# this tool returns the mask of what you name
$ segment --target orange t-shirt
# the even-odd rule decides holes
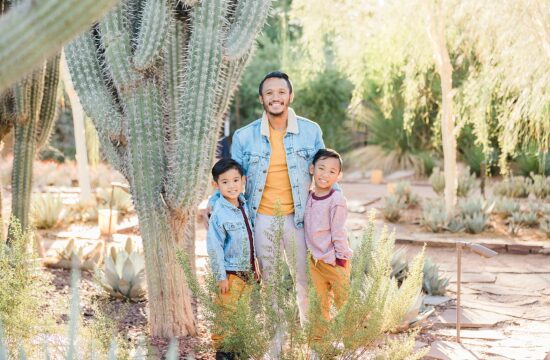
[[[286,131],[277,131],[270,127],[270,133],[271,153],[270,162],[265,185],[261,200],[259,206],[258,213],[265,215],[274,215],[277,208],[278,202],[280,202],[280,215],[288,215],[294,213],[294,204],[292,194],[292,190],[289,177],[283,139]]]

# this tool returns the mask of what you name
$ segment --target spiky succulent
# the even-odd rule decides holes
[[[435,193],[439,195],[443,194],[445,187],[445,182],[444,173],[438,168],[440,167],[435,167],[430,178],[430,182]]]
[[[96,193],[97,197],[99,206],[109,208],[110,205],[112,208],[118,210],[123,213],[131,212],[132,206],[132,200],[131,195],[119,187],[103,189],[105,188],[97,188]]]
[[[463,220],[460,216],[455,216],[448,222],[445,228],[447,230],[453,233],[456,233],[461,232],[465,230],[465,228]]]
[[[404,201],[400,198],[394,195],[390,195],[392,196],[385,197],[385,203],[382,212],[385,219],[391,222],[397,222],[401,217],[401,211],[405,209],[406,205]]]
[[[395,252],[392,257],[391,262],[391,266],[392,270],[390,276],[391,277],[396,279],[400,284],[407,275],[408,269],[409,269],[409,265],[408,261],[406,257],[406,249],[402,247]]]
[[[111,247],[109,256],[105,258],[104,268],[95,274],[100,284],[111,296],[136,301],[143,299],[146,294],[145,263],[143,254],[134,249],[134,245],[132,239],[128,238],[125,245],[122,249]]]
[[[457,196],[460,197],[467,197],[468,195],[475,185],[475,182],[476,178],[475,173],[470,173],[470,169],[469,167],[465,169],[465,171],[458,177],[457,192]]]
[[[446,291],[446,288],[449,282],[449,278],[444,277],[440,276],[440,270],[438,265],[433,262],[431,258],[426,258],[424,265],[423,272],[423,290],[426,294],[431,295],[444,295]]]
[[[102,260],[102,256],[103,242],[98,242],[93,249],[86,253],[84,246],[78,246],[75,241],[75,239],[70,239],[66,246],[57,254],[57,258],[45,260],[45,265],[51,267],[56,268],[71,269],[76,266],[76,268],[84,270],[95,270]]]
[[[63,203],[60,196],[49,193],[36,193],[32,195],[30,217],[34,226],[39,229],[48,229],[54,227],[62,219]]]
[[[550,176],[539,175],[531,173],[531,177],[533,181],[529,188],[529,192],[537,198],[540,199],[545,199],[550,198]]]
[[[488,224],[489,217],[486,213],[482,212],[478,212],[471,215],[465,216],[463,219],[465,228],[467,232],[471,233],[476,234],[480,233],[484,231]]]
[[[494,201],[494,212],[499,215],[506,217],[511,215],[511,214],[520,210],[520,204],[515,200],[511,198],[503,197],[497,197]]]
[[[418,197],[414,194],[413,194],[410,183],[407,181],[401,181],[396,184],[395,189],[395,196],[397,196],[402,202],[408,206],[416,206],[418,203]]]
[[[494,188],[493,193],[497,196],[519,198],[524,198],[528,197],[529,193],[529,189],[531,185],[531,179],[520,176],[515,177],[510,177],[505,179],[501,182],[496,184]]]
[[[423,204],[422,213],[422,224],[426,227],[432,232],[439,232],[443,230],[446,224],[446,217],[445,206],[444,202],[440,199],[435,199],[431,200],[427,199]]]

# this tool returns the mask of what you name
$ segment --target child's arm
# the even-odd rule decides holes
[[[337,265],[345,267],[347,260],[351,257],[352,253],[351,249],[349,247],[347,233],[345,229],[345,224],[347,217],[347,206],[345,198],[342,196],[338,196],[337,199],[330,209],[330,225],[332,242],[335,250],[336,260]]]
[[[224,265],[224,245],[226,236],[225,231],[222,226],[218,223],[218,219],[215,214],[210,219],[207,235],[207,249],[210,261],[212,271],[217,281],[220,282],[226,280],[226,271]]]

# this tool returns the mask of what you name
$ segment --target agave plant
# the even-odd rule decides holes
[[[487,226],[488,221],[489,217],[486,213],[482,212],[478,212],[471,215],[466,216],[463,218],[466,231],[470,233],[477,234],[483,232]]]
[[[511,235],[517,235],[522,227],[523,225],[523,215],[520,211],[516,211],[511,214],[507,221],[508,229],[508,233]]]
[[[423,204],[422,215],[422,224],[426,227],[432,232],[441,232],[445,228],[446,222],[446,217],[445,206],[444,202],[440,199],[433,200],[428,200]]]
[[[531,177],[533,181],[529,188],[529,192],[537,198],[540,199],[545,199],[550,197],[550,176],[539,175],[531,173]]]
[[[395,187],[395,196],[396,196],[401,200],[408,206],[416,206],[418,203],[418,197],[414,194],[412,192],[411,186],[409,182],[407,181],[401,181],[403,182],[398,182]]]
[[[440,167],[435,167],[429,179],[430,179],[431,185],[435,193],[439,195],[443,194],[445,187],[445,182],[443,170],[442,172],[439,168]]]
[[[120,249],[113,246],[110,250],[110,255],[105,259],[103,271],[97,271],[96,276],[100,284],[111,296],[119,298],[127,299],[131,301],[137,301],[143,299],[146,294],[145,263],[143,254],[134,249],[134,245],[132,239],[128,238],[123,249]]]
[[[494,202],[494,212],[499,215],[503,217],[507,217],[511,216],[515,212],[520,211],[520,204],[515,200],[511,198],[503,197],[497,197]]]
[[[529,194],[529,190],[531,186],[531,179],[520,176],[515,177],[510,177],[495,185],[493,192],[496,196],[519,198],[526,198]]]
[[[423,272],[423,290],[426,294],[431,295],[444,295],[446,291],[446,288],[449,282],[449,278],[443,277],[440,276],[440,271],[439,266],[432,261],[431,258],[426,258],[424,265]]]
[[[111,207],[118,210],[122,213],[127,213],[131,211],[132,207],[132,200],[131,195],[119,187],[109,188],[110,189],[98,188],[96,191],[99,207]]]
[[[470,173],[470,169],[468,166],[465,171],[458,177],[457,192],[457,196],[460,197],[467,197],[468,195],[475,185],[475,182],[476,178],[475,173]]]
[[[98,242],[93,249],[86,253],[83,246],[81,247],[75,244],[75,239],[70,239],[65,248],[58,252],[57,257],[44,259],[44,265],[49,267],[56,268],[71,269],[75,267],[82,270],[88,270],[90,271],[96,269],[102,260],[102,256],[103,242]]]
[[[382,212],[385,219],[391,222],[396,222],[400,219],[401,215],[401,211],[405,209],[406,205],[404,201],[400,198],[394,195],[390,195],[392,196],[385,197],[385,204]]]
[[[456,233],[461,232],[465,230],[465,228],[463,220],[460,216],[455,216],[448,222],[445,228],[447,230],[453,233]]]
[[[391,262],[391,266],[392,270],[390,276],[390,277],[394,278],[398,281],[399,285],[404,279],[407,275],[408,269],[409,269],[409,265],[408,261],[406,257],[406,250],[403,246],[395,252],[392,257]]]
[[[61,198],[57,195],[49,193],[35,193],[32,197],[30,217],[34,226],[39,229],[50,229],[59,223],[63,216],[63,204]]]

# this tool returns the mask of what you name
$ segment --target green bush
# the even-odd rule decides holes
[[[259,358],[264,354],[272,337],[277,329],[285,329],[286,343],[280,358],[289,359],[302,359],[311,356],[313,348],[321,359],[331,358],[361,359],[367,354],[374,357],[397,359],[419,359],[424,353],[413,353],[414,334],[402,334],[398,341],[401,346],[397,346],[387,335],[388,331],[396,330],[406,322],[406,317],[418,312],[417,301],[422,287],[423,252],[417,255],[411,263],[408,275],[399,287],[396,279],[390,277],[392,270],[391,263],[395,239],[386,231],[375,237],[374,216],[371,212],[368,225],[352,260],[350,294],[348,300],[328,324],[320,317],[319,303],[314,290],[310,289],[310,308],[308,325],[303,328],[298,325],[296,300],[294,288],[283,275],[284,265],[281,252],[276,251],[273,256],[274,275],[271,280],[265,281],[262,286],[252,282],[254,289],[250,295],[241,297],[234,312],[225,318],[220,316],[221,310],[212,299],[218,291],[216,282],[211,273],[207,277],[206,284],[202,287],[191,270],[185,254],[179,250],[177,257],[185,272],[188,285],[202,306],[204,318],[210,327],[222,330],[224,335],[223,350],[237,353],[240,359]],[[274,249],[278,249],[282,235],[282,221],[276,219],[270,233],[274,243]],[[312,329],[321,324],[327,327],[326,335],[319,341],[311,342]]]

